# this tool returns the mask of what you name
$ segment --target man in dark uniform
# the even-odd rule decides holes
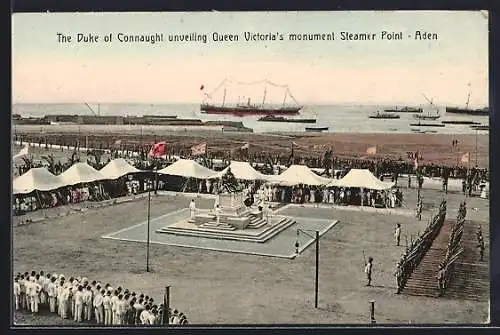
[[[483,261],[485,247],[484,245],[484,241],[481,235],[481,239],[480,237],[478,246],[479,250],[480,256],[480,261]]]
[[[366,262],[365,264],[365,268],[364,270],[367,278],[367,282],[366,286],[371,286],[372,274],[373,258],[369,256],[367,264]]]
[[[445,287],[445,266],[444,264],[440,264],[439,270],[437,275],[438,285],[439,295],[440,297],[443,296]]]

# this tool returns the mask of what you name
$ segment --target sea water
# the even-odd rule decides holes
[[[212,115],[201,113],[199,104],[99,104],[99,115],[139,116],[144,115],[175,115],[179,118],[196,119],[218,121],[242,121],[245,127],[252,128],[255,133],[304,132],[306,127],[329,127],[328,132],[361,133],[413,133],[412,129],[428,130],[441,134],[475,134],[476,130],[472,129],[467,125],[452,125],[448,124],[444,127],[427,127],[410,126],[410,123],[419,123],[412,113],[397,113],[401,119],[369,119],[370,115],[388,108],[393,108],[397,106],[355,105],[314,105],[304,106],[299,115],[289,118],[314,118],[318,121],[314,124],[267,122],[257,121],[261,116],[250,116],[238,117],[230,115]],[[12,108],[12,114],[19,114],[24,117],[42,117],[46,115],[60,114],[79,115],[93,115],[92,111],[83,103],[81,104],[14,104]],[[483,125],[489,125],[489,116],[446,114],[444,108],[440,108],[440,118],[436,121],[420,121],[424,123],[440,123],[444,120],[464,120],[478,122]],[[92,109],[97,112],[98,104],[89,104]],[[488,133],[483,130],[478,133]]]

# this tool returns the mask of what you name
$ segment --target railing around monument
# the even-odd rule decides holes
[[[445,256],[441,263],[444,267],[444,282],[443,291],[446,290],[454,272],[455,266],[455,262],[463,251],[461,240],[462,240],[463,231],[465,223],[466,211],[466,207],[465,202],[461,202],[456,222],[453,225],[450,231],[450,235]]]
[[[411,246],[407,247],[406,253],[402,257],[398,265],[398,268],[396,273],[398,289],[398,292],[401,292],[405,286],[407,281],[410,277],[414,270],[420,263],[422,259],[430,248],[434,240],[439,233],[443,225],[446,215],[446,202],[444,199],[440,205],[438,214],[433,217],[423,233],[413,242]]]

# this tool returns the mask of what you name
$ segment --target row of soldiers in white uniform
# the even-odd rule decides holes
[[[89,282],[87,278],[77,278],[71,277],[66,281],[64,275],[38,273],[32,271],[31,273],[17,274],[14,281],[14,293],[15,309],[28,311],[32,313],[38,313],[40,309],[48,308],[51,313],[56,313],[63,319],[73,318],[74,322],[89,322],[95,320],[96,324],[107,325],[162,325],[164,310],[163,304],[155,305],[153,298],[143,294],[137,294],[121,287],[114,289],[108,284],[104,285],[95,281]],[[188,323],[186,315],[175,310],[169,310],[169,323],[183,325]]]

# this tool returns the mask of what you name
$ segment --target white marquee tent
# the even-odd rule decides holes
[[[337,182],[331,179],[322,177],[315,174],[309,167],[302,165],[293,165],[279,175],[273,176],[270,179],[270,181],[283,185],[290,186],[302,184],[305,185],[325,185]]]
[[[35,190],[42,191],[48,191],[57,189],[61,187],[66,186],[66,184],[62,182],[60,178],[52,174],[44,168],[40,167],[41,168],[33,168],[13,180],[13,194],[25,194],[30,193]]]
[[[382,182],[377,178],[367,169],[351,169],[342,179],[336,180],[334,184],[330,182],[329,186],[350,187],[362,188],[376,190],[386,190],[391,188],[395,183]]]
[[[163,174],[176,176],[180,176],[188,178],[209,179],[216,178],[216,172],[201,165],[195,161],[191,160],[183,159],[179,159],[179,160],[167,167],[163,169],[158,171],[158,173]]]
[[[247,162],[235,161],[231,161],[230,165],[221,171],[216,174],[216,178],[220,178],[227,173],[229,169],[230,169],[235,178],[241,180],[269,180],[272,176],[263,174],[256,170]]]
[[[102,174],[97,170],[85,163],[80,162],[75,164],[68,169],[59,176],[62,181],[67,185],[73,185],[81,183],[88,183],[97,181],[101,180],[110,179]]]
[[[137,173],[142,171],[129,164],[126,160],[122,158],[118,158],[111,161],[99,171],[102,175],[106,177],[106,179],[110,179],[114,180],[131,173]]]

